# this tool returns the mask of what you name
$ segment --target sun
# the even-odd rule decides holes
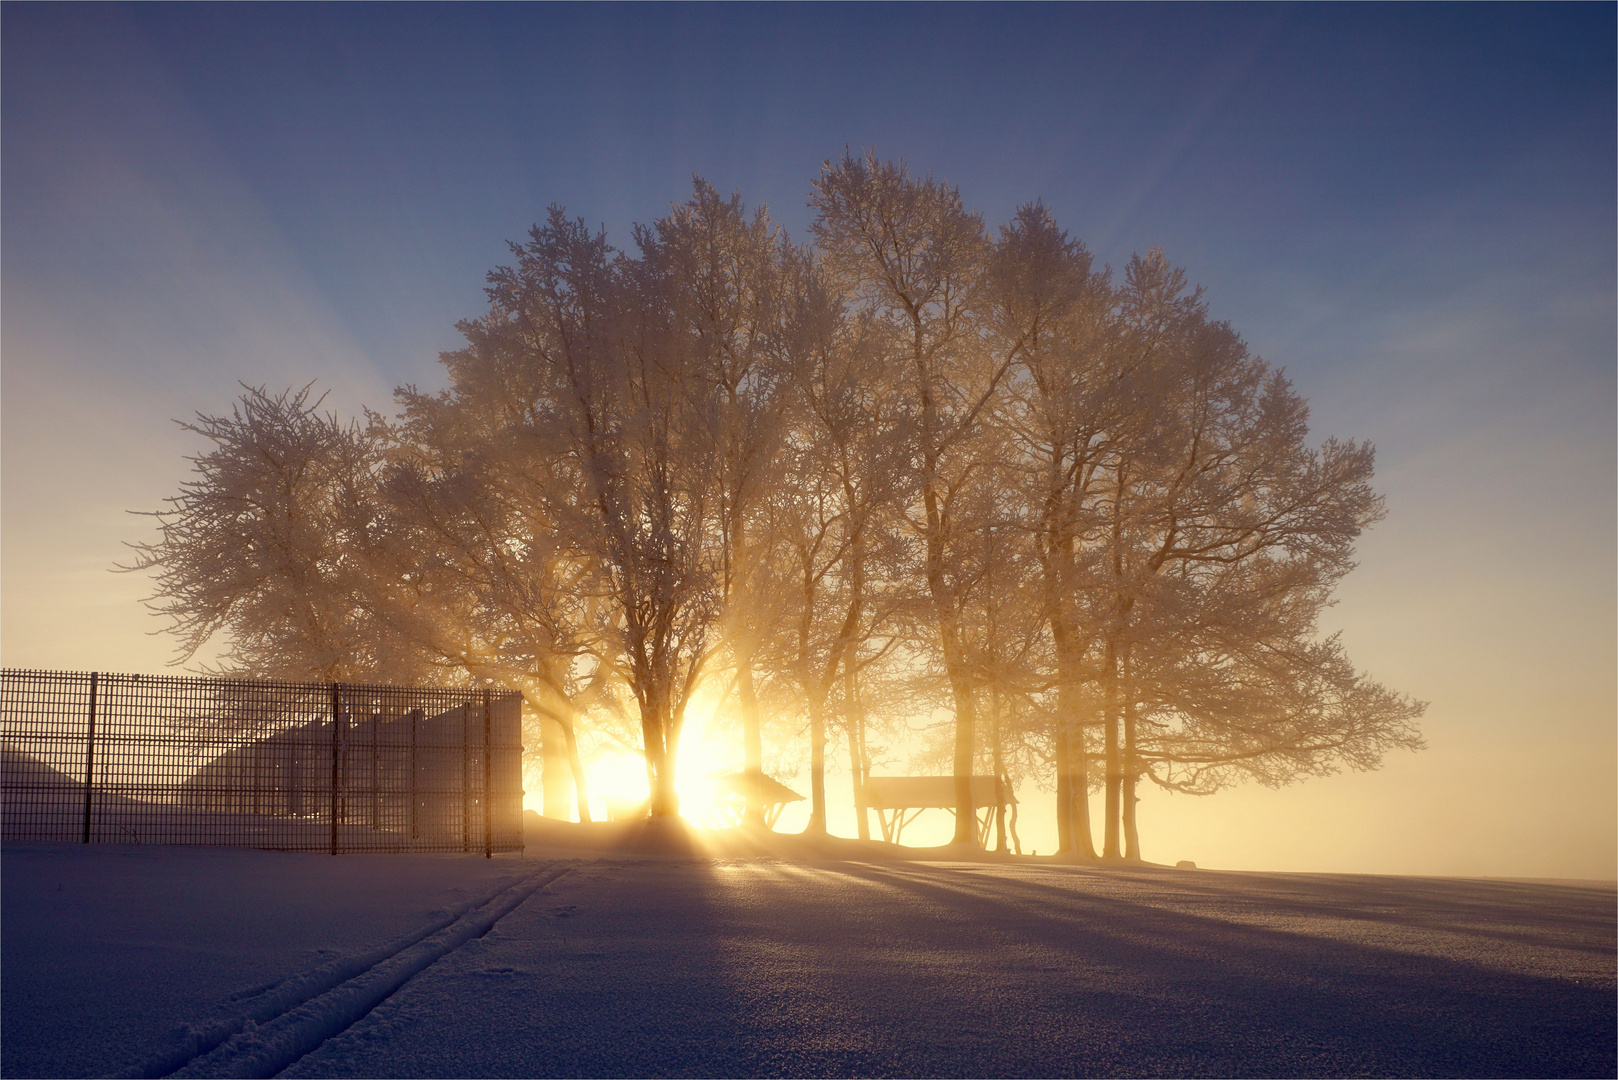
[[[711,721],[720,702],[704,690],[699,690],[689,705],[676,760],[676,788],[681,816],[691,823],[709,827],[721,827],[730,823],[731,811],[714,779],[739,768],[737,751]],[[620,819],[642,816],[649,794],[644,755],[638,750],[617,746],[595,753],[586,764],[592,815],[598,820]]]
[[[738,768],[735,751],[719,735],[716,725],[712,723],[713,707],[700,698],[692,704],[706,706],[691,713],[681,737],[676,776],[676,788],[680,801],[680,815],[689,822],[711,828],[722,827],[732,823],[715,778]]]

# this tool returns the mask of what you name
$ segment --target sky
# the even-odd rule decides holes
[[[1236,868],[1611,879],[1618,875],[1618,568],[1615,379],[1615,9],[1610,5],[891,5],[29,5],[0,4],[0,662],[12,667],[160,671],[174,647],[139,603],[150,581],[111,570],[153,526],[138,516],[177,491],[200,444],[173,421],[227,409],[241,382],[279,389],[315,381],[338,412],[387,407],[396,385],[442,386],[436,355],[457,345],[456,321],[481,312],[483,277],[553,202],[628,243],[630,229],[688,196],[693,174],[762,204],[798,239],[807,239],[809,186],[824,160],[866,147],[952,182],[993,226],[1035,197],[1107,264],[1157,245],[1206,289],[1210,309],[1289,375],[1312,405],[1312,436],[1371,439],[1388,508],[1322,623],[1376,679],[1428,702],[1425,752],[1392,756],[1381,770],[1195,799],[1148,792],[1140,808],[1146,857]],[[1023,832],[1030,847],[1050,828],[1041,793],[1026,793]]]

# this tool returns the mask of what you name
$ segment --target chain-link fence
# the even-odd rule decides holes
[[[428,851],[511,852],[522,848],[521,699],[516,693],[468,689],[399,687],[0,669],[0,837],[9,840],[226,845],[333,852]]]

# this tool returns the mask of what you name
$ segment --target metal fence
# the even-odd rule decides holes
[[[0,669],[0,838],[81,842],[232,845],[272,849],[341,852],[454,851],[504,852],[522,849],[521,696],[485,690],[301,683],[259,680]]]

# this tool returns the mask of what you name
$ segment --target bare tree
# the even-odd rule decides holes
[[[825,770],[832,705],[840,695],[857,810],[863,807],[863,780],[870,772],[859,692],[860,672],[886,650],[886,644],[862,658],[860,654],[884,628],[895,605],[890,577],[878,571],[895,563],[898,519],[911,474],[903,403],[882,376],[879,363],[886,354],[871,337],[876,329],[863,320],[847,320],[820,292],[809,278],[795,319],[804,359],[794,367],[790,429],[779,484],[768,499],[774,553],[771,587],[779,596],[783,627],[790,627],[791,648],[780,650],[775,666],[793,685],[809,719],[811,805],[809,832],[826,831]],[[869,835],[861,810],[860,834]]]
[[[593,608],[600,620],[589,632],[604,643],[638,707],[654,816],[677,814],[675,759],[684,712],[710,654],[710,636],[721,608],[719,565],[714,548],[717,479],[721,474],[713,383],[705,378],[687,327],[671,314],[670,279],[652,230],[637,229],[643,256],[634,260],[614,253],[605,240],[553,206],[546,225],[534,227],[527,245],[513,245],[514,265],[490,273],[491,313],[462,326],[470,348],[447,358],[454,390],[470,365],[490,370],[486,383],[532,381],[530,414],[507,435],[545,446],[545,474],[532,477],[548,491],[547,510],[562,548],[590,569],[589,589],[606,602]]]
[[[1280,373],[1252,354],[1158,251],[1133,259],[1117,285],[1037,202],[1022,207],[992,242],[954,189],[872,156],[843,155],[813,185],[815,250],[797,250],[767,217],[697,180],[692,198],[636,234],[633,255],[555,209],[488,279],[489,311],[460,325],[467,345],[443,356],[450,388],[434,395],[403,387],[397,422],[340,423],[303,391],[246,390],[229,416],[200,416],[188,428],[211,443],[128,569],[156,572],[153,600],[189,658],[216,633],[230,637],[229,667],[294,678],[483,681],[521,689],[547,746],[564,745],[581,819],[590,816],[578,730],[586,715],[640,727],[654,815],[675,814],[676,751],[686,709],[704,674],[728,656],[742,721],[750,825],[761,825],[766,695],[788,688],[809,729],[813,832],[826,828],[825,758],[841,711],[862,835],[868,835],[863,791],[873,763],[866,703],[952,704],[957,843],[977,841],[971,777],[983,768],[1007,784],[1039,758],[1054,764],[1061,850],[1094,857],[1089,806],[1093,760],[1104,761],[1103,856],[1140,857],[1135,791],[1139,780],[1200,794],[1244,778],[1273,784],[1342,767],[1372,768],[1390,748],[1417,747],[1420,704],[1369,681],[1317,627],[1361,531],[1380,517],[1369,445],[1307,441],[1307,406]]]
[[[501,429],[523,405],[509,382],[501,385],[499,408],[468,407],[491,391],[475,385],[476,365],[463,367],[459,401],[424,396],[407,387],[397,394],[404,408],[403,423],[395,427],[373,418],[373,429],[387,433],[391,458],[384,474],[379,532],[390,570],[374,599],[395,631],[447,665],[462,665],[475,681],[490,681],[522,691],[544,756],[546,813],[564,814],[571,794],[581,821],[590,821],[588,790],[579,747],[577,722],[611,673],[599,642],[590,632],[594,602],[588,587],[590,563],[566,546],[548,512],[550,461],[529,440],[502,438]]]
[[[322,415],[306,389],[272,397],[260,388],[247,391],[230,417],[203,417],[188,427],[215,442],[215,450],[196,458],[198,476],[159,518],[165,532],[162,544],[142,545],[135,569],[156,569],[159,591],[153,606],[174,619],[188,656],[219,632],[229,639],[228,667],[235,671],[300,680],[493,684],[520,689],[542,718],[556,713],[570,659],[580,651],[569,639],[554,599],[513,595],[535,588],[498,520],[511,486],[445,466],[457,453],[444,440],[433,446],[418,421],[410,444],[376,418],[366,427]],[[589,819],[581,785],[581,812]]]
[[[1059,851],[1094,858],[1088,803],[1089,778],[1085,737],[1093,718],[1086,687],[1098,677],[1093,654],[1098,635],[1094,587],[1088,587],[1098,552],[1086,539],[1094,524],[1103,468],[1115,445],[1138,429],[1135,394],[1120,349],[1114,298],[1106,274],[1092,272],[1090,253],[1058,227],[1048,210],[1036,202],[1020,207],[1013,221],[1002,227],[991,267],[993,328],[1018,361],[996,419],[1014,438],[1028,525],[1033,532],[1043,590],[1044,614],[1053,645],[1056,715],[1051,737],[1055,762]]]
[[[1353,541],[1383,510],[1370,485],[1373,456],[1370,446],[1329,440],[1317,450],[1307,446],[1307,407],[1282,376],[1249,352],[1228,325],[1208,321],[1200,293],[1187,290],[1184,276],[1157,251],[1131,261],[1120,299],[1130,357],[1150,391],[1142,415],[1150,421],[1137,438],[1116,444],[1106,466],[1104,520],[1099,532],[1108,597],[1103,633],[1101,683],[1105,699],[1106,811],[1103,855],[1138,857],[1134,785],[1143,768],[1133,690],[1138,662],[1154,651],[1161,657],[1194,638],[1198,624],[1191,605],[1163,605],[1172,579],[1234,582],[1241,579],[1230,571],[1271,565],[1291,586],[1284,596],[1293,620],[1292,653],[1298,655],[1332,584],[1352,566]],[[1326,710],[1344,724],[1383,723],[1388,744],[1412,745],[1402,732],[1420,709],[1376,710],[1379,720]],[[1300,686],[1331,667],[1317,650],[1314,663],[1295,669]],[[1227,633],[1242,627],[1258,642],[1265,639],[1264,621],[1224,623]]]
[[[964,208],[957,190],[926,177],[911,177],[903,165],[880,161],[871,153],[824,165],[810,201],[819,214],[812,228],[827,265],[872,318],[885,322],[898,346],[915,419],[915,454],[920,467],[919,502],[911,522],[925,549],[923,574],[932,602],[934,626],[953,698],[956,730],[954,764],[957,807],[955,843],[976,844],[971,780],[975,716],[971,674],[960,644],[959,592],[952,572],[953,543],[956,537],[955,498],[980,463],[972,444],[1010,360],[990,353],[979,330],[977,301],[982,285],[986,246],[981,219]]]
[[[712,516],[719,535],[720,588],[724,610],[724,635],[733,667],[743,729],[744,771],[750,782],[744,821],[753,828],[764,828],[761,717],[753,673],[760,629],[753,597],[759,557],[757,538],[762,494],[774,478],[784,427],[784,394],[791,358],[784,296],[801,260],[762,206],[749,217],[738,194],[724,200],[710,184],[697,178],[693,197],[656,224],[643,240],[647,258],[654,263],[678,330],[689,341],[694,377],[710,383],[716,411],[717,479]]]
[[[1387,751],[1422,747],[1415,725],[1425,706],[1380,686],[1352,668],[1337,637],[1319,638],[1316,618],[1334,580],[1334,568],[1307,557],[1261,556],[1232,563],[1184,567],[1164,577],[1137,625],[1156,620],[1175,625],[1175,636],[1149,631],[1133,649],[1124,687],[1124,707],[1132,712],[1133,737],[1126,743],[1128,768],[1171,790],[1204,795],[1245,779],[1276,787],[1304,776],[1329,774],[1344,765],[1357,769],[1375,768]],[[1138,855],[1139,843],[1132,821],[1126,817],[1125,849]]]
[[[380,446],[365,428],[322,413],[309,388],[272,395],[262,388],[246,387],[228,415],[201,415],[182,427],[205,438],[213,448],[192,458],[194,475],[165,509],[152,513],[162,534],[159,542],[132,544],[137,556],[124,570],[154,572],[155,592],[148,606],[171,621],[168,629],[179,638],[179,663],[189,659],[217,633],[229,637],[224,669],[291,679],[421,681],[433,669],[375,617],[369,603],[368,531],[373,521]]]

